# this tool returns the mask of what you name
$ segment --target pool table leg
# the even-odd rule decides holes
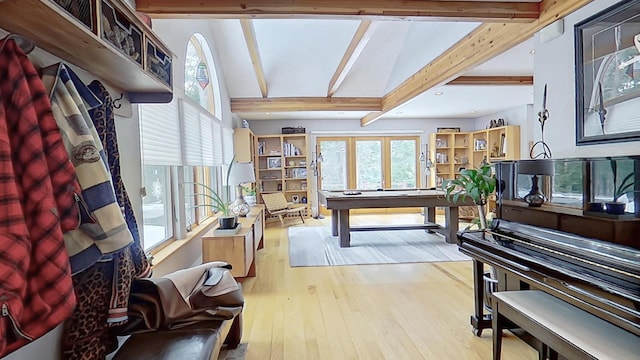
[[[332,230],[332,236],[337,236],[338,234],[338,220],[339,222],[338,215],[338,210],[334,209],[331,210],[332,216],[331,220]]]
[[[338,210],[338,234],[340,245],[340,247],[350,247],[350,236],[349,213],[348,209]]]
[[[445,207],[445,226],[446,232],[445,234],[447,243],[453,243],[453,244],[457,243],[457,233],[459,225],[458,207]]]

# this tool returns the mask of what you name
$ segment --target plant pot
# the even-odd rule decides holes
[[[236,227],[237,221],[237,216],[223,216],[225,217],[220,217],[219,220],[220,229],[233,229]]]
[[[248,205],[249,204],[251,206],[255,206],[257,202],[256,196],[254,195],[245,195],[244,198]]]
[[[588,205],[588,211],[595,212],[604,212],[605,210],[604,203],[598,202],[589,202]]]
[[[627,203],[615,202],[609,202],[607,203],[606,204],[606,213],[610,214],[621,215],[625,214],[626,204]]]

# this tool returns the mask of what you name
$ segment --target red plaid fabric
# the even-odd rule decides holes
[[[73,190],[78,188],[74,173],[51,111],[50,104],[42,82],[30,61],[12,40],[8,40],[0,54],[0,277],[0,357],[45,334],[70,316],[75,305],[68,255],[65,249],[61,226],[61,216],[66,228],[75,228],[78,222]]]

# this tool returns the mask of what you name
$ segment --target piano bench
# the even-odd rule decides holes
[[[500,360],[501,354],[502,332],[506,323],[510,321],[539,340],[544,344],[539,359],[547,359],[547,348],[549,352],[549,359],[557,359],[558,354],[569,359],[636,359],[640,353],[640,337],[576,307],[545,292],[534,290],[525,291],[506,291],[493,293],[493,314],[492,318],[493,340],[493,360]]]

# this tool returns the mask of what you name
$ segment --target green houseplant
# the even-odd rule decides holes
[[[491,165],[486,164],[478,168],[465,169],[461,171],[459,176],[455,179],[444,181],[442,185],[447,200],[455,203],[468,197],[471,198],[474,203],[478,208],[479,214],[479,227],[482,229],[486,228],[486,223],[485,206],[488,202],[490,196],[495,192],[496,186],[496,180],[492,173]]]
[[[219,219],[220,228],[225,229],[231,229],[236,227],[237,221],[237,216],[231,211],[232,202],[230,196],[230,188],[229,183],[231,171],[235,159],[235,155],[226,171],[225,194],[224,198],[220,196],[216,190],[202,183],[196,182],[187,182],[195,185],[198,190],[193,196],[202,196],[211,200],[212,204],[195,205],[198,206],[210,206],[214,208],[215,212],[221,212]]]
[[[248,204],[252,206],[256,205],[257,201],[256,194],[256,190],[254,187],[248,186],[242,186],[244,197]]]

